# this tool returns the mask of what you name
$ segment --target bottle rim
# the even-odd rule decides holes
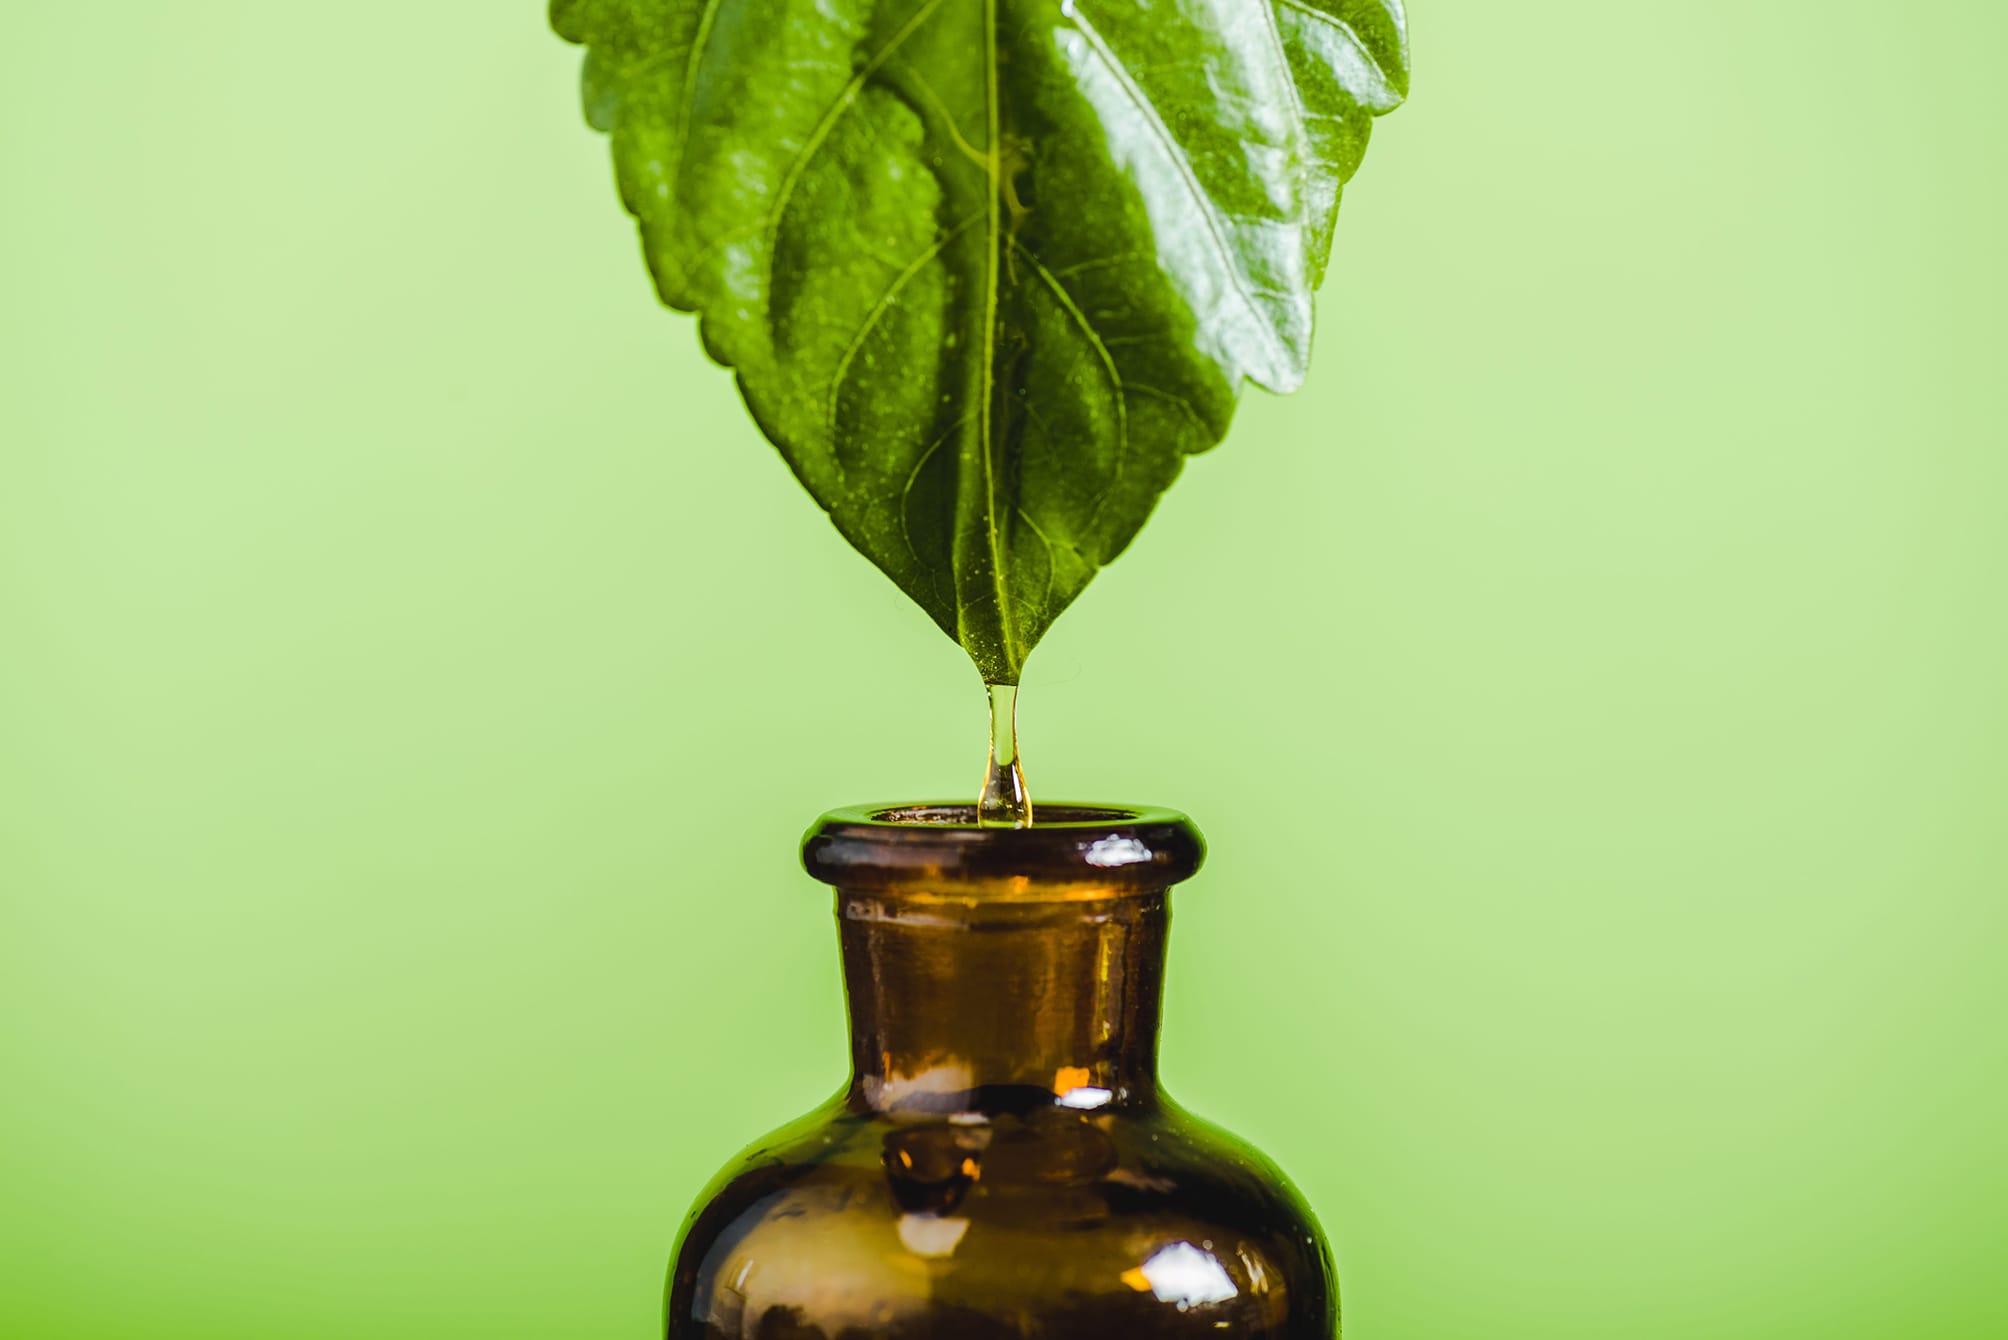
[[[1202,865],[1206,845],[1196,825],[1180,811],[1154,806],[1039,802],[1031,827],[982,827],[972,802],[936,802],[847,806],[827,813],[804,835],[802,864],[814,878],[843,889],[1041,899],[1107,896],[1162,891],[1189,878]]]

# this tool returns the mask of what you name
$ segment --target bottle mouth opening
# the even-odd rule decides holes
[[[882,807],[858,807],[871,823],[905,826],[980,828],[978,808],[972,804],[922,803]],[[1137,808],[1042,803],[1035,808],[1036,828],[1135,823],[1152,811]],[[830,818],[852,814],[852,810],[832,811]],[[1171,811],[1156,811],[1171,816]]]
[[[818,880],[849,890],[1028,898],[1075,898],[1161,891],[1192,876],[1204,859],[1204,841],[1187,816],[1166,808],[1101,804],[1039,803],[1029,828],[980,826],[975,805],[963,801],[848,806],[825,815],[804,837],[803,866]]]

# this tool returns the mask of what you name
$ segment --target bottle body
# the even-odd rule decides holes
[[[1336,1312],[1328,1256],[1314,1220],[1272,1164],[1167,1103],[1153,1111],[1092,1116],[1049,1103],[1027,1110],[912,1121],[850,1111],[840,1099],[747,1151],[707,1194],[685,1230],[668,1290],[671,1340],[877,1340],[982,1340],[1033,1335],[1051,1340],[1222,1336],[1331,1340]]]
[[[1118,878],[1089,863],[1086,879],[1013,878],[1000,892],[991,866],[915,861],[898,834],[869,835],[891,877],[810,856],[811,871],[835,879],[852,1024],[854,1078],[832,1101],[751,1147],[716,1178],[686,1222],[672,1263],[666,1298],[669,1340],[931,1340],[1224,1337],[1331,1340],[1338,1308],[1328,1248],[1309,1210],[1273,1163],[1169,1101],[1156,1081],[1156,1032],[1170,877],[1198,864],[1197,835],[1138,834],[1107,820],[1070,848],[1143,858],[1185,841],[1190,851]],[[1003,857],[1004,868],[1049,873],[1046,851],[1015,838],[1023,861]]]

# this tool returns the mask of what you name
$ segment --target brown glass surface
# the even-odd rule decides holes
[[[667,1285],[670,1340],[987,1340],[991,1337],[1262,1337],[1331,1340],[1337,1303],[1324,1237],[1285,1177],[1256,1151],[1178,1108],[1157,1084],[1156,1052],[1170,885],[1196,871],[1204,848],[1189,819],[1169,811],[1042,804],[1033,829],[978,829],[968,806],[920,805],[837,810],[807,835],[803,858],[812,875],[834,884],[851,1021],[853,1078],[830,1102],[754,1145],[720,1173],[686,1221]]]

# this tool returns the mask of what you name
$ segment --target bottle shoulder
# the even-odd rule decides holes
[[[756,1142],[723,1170],[688,1221],[670,1277],[670,1336],[717,1337],[776,1333],[803,1337],[985,1335],[981,1320],[1000,1308],[1023,1321],[1028,1306],[1037,1312],[1041,1335],[1329,1336],[1334,1304],[1328,1251],[1308,1209],[1275,1165],[1238,1139],[1165,1101],[1083,1113],[1048,1102],[1014,1111],[902,1119],[830,1104]]]

